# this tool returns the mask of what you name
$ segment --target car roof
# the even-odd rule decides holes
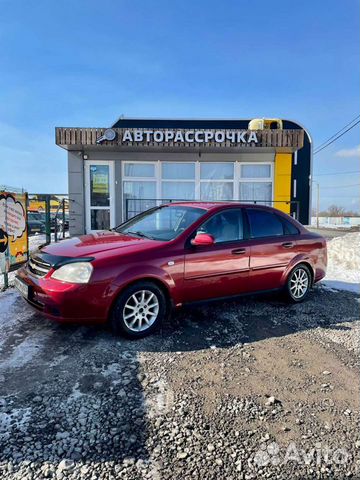
[[[266,209],[270,211],[276,210],[274,208],[260,204],[249,203],[245,203],[237,201],[216,201],[212,202],[200,201],[176,201],[169,203],[161,205],[163,206],[184,206],[197,208],[201,208],[205,210],[215,210],[220,209],[224,207],[248,207]]]

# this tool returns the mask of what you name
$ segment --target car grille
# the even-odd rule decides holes
[[[38,256],[31,256],[29,259],[28,264],[28,268],[31,273],[39,277],[43,277],[50,271],[51,267],[51,265],[43,260]]]

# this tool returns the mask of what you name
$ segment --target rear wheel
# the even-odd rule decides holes
[[[311,274],[309,269],[305,264],[300,264],[292,270],[288,277],[287,281],[286,288],[285,287],[287,297],[291,302],[296,303],[300,302],[304,300],[308,294],[311,284]]]
[[[140,338],[150,334],[157,329],[165,317],[167,309],[167,305],[166,298],[163,291],[155,284],[149,281],[142,281],[132,285],[122,292],[117,299],[111,315],[111,325],[115,334],[122,334],[130,338]]]

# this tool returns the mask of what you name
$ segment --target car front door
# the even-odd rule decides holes
[[[248,285],[250,254],[249,242],[245,240],[243,216],[242,209],[225,209],[213,215],[188,239],[185,249],[185,268],[184,275],[185,297],[186,301],[194,301],[235,295],[247,291]],[[194,246],[189,242],[197,233],[207,233],[213,236],[215,241],[214,245],[200,246]]]
[[[284,271],[291,261],[297,255],[297,236],[296,227],[290,224],[293,228],[291,231],[287,229],[286,221],[271,211],[258,208],[247,208],[246,213],[249,224],[251,252],[250,255],[250,268],[249,283],[252,291],[270,290],[279,288]]]

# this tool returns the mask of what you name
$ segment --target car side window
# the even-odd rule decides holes
[[[284,228],[284,234],[287,235],[297,235],[300,233],[298,229],[293,223],[289,221],[284,218],[281,218]]]
[[[284,228],[283,224],[277,215],[271,212],[259,209],[247,209],[247,213],[249,221],[250,227],[250,234],[251,238],[262,238],[272,236],[280,236],[284,235]]]
[[[235,210],[226,210],[216,214],[204,223],[197,231],[197,233],[206,233],[212,235],[214,238],[216,243],[228,242],[241,240],[244,238],[243,223],[242,213],[240,209]]]

